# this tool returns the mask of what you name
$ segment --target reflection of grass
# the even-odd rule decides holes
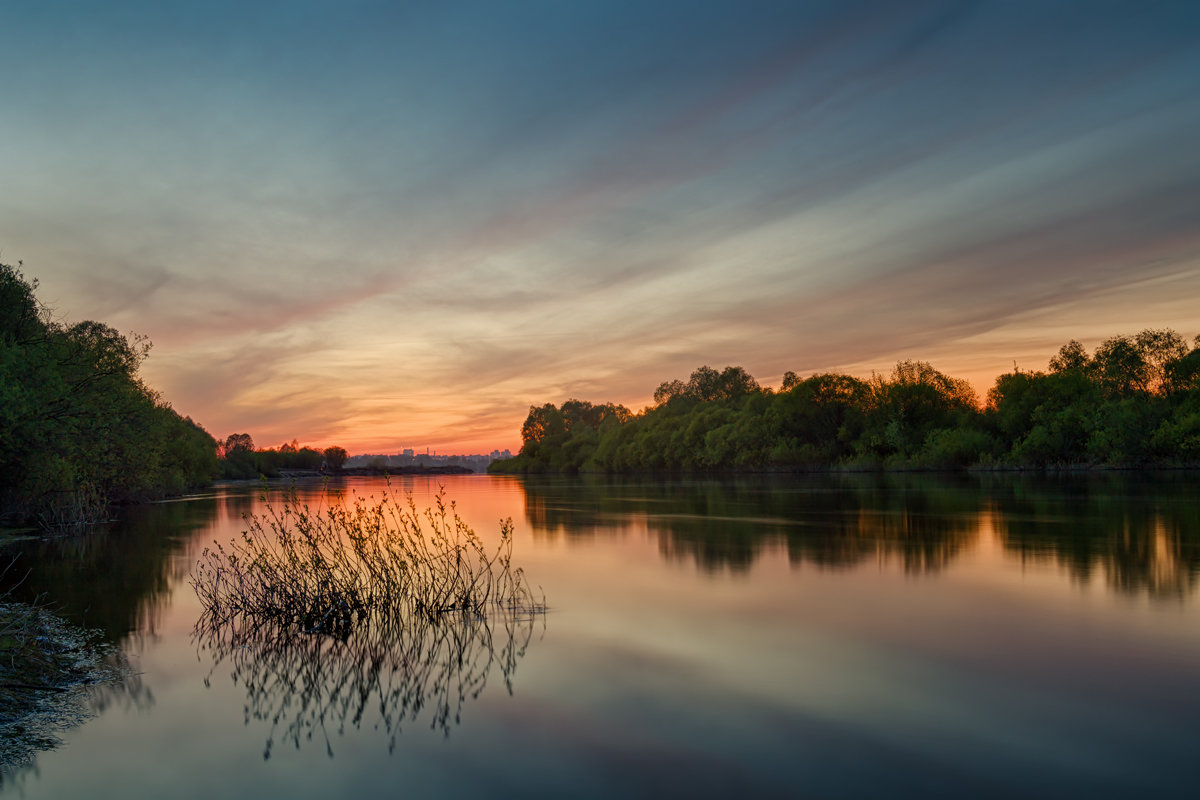
[[[494,665],[498,665],[511,692],[511,675],[545,609],[520,570],[512,567],[512,521],[503,522],[499,546],[490,551],[439,492],[433,508],[418,512],[411,498],[400,504],[387,495],[373,505],[361,500],[315,513],[291,495],[279,509],[268,504],[266,513],[247,515],[248,526],[239,540],[204,551],[191,581],[205,608],[195,630],[199,648],[211,652],[217,665],[229,658],[235,679],[247,688],[249,716],[270,721],[272,732],[265,755],[269,756],[276,730],[297,746],[320,730],[329,749],[329,726],[360,725],[368,710],[374,707],[393,742],[402,722],[430,713],[432,726],[448,733],[467,699],[479,696]]]
[[[431,728],[447,734],[460,721],[464,703],[481,695],[493,668],[498,668],[510,694],[514,671],[532,639],[538,613],[518,613],[507,607],[488,619],[470,611],[456,610],[437,615],[411,614],[406,610],[373,608],[340,635],[313,634],[296,627],[238,617],[219,625],[204,617],[196,630],[197,647],[211,655],[214,670],[227,660],[232,666],[231,677],[247,691],[246,718],[267,722],[271,729],[263,756],[268,759],[277,737],[297,747],[317,735],[332,757],[331,732],[341,735],[347,727],[360,728],[365,721],[386,733],[391,751],[404,724],[426,717]]]

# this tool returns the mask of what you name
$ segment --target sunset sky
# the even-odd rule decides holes
[[[738,365],[776,387],[784,371],[886,372],[900,358],[922,359],[985,390],[1001,371],[1042,368],[1060,345],[1161,326],[1200,335],[1200,2],[803,2],[345,2],[74,2],[7,0],[0,7],[0,258],[41,281],[39,296],[67,321],[95,319],[154,340],[145,380],[217,437],[248,431],[260,447],[291,440],[360,452],[516,450],[527,406],[573,398],[647,406],[657,385],[702,365]]]

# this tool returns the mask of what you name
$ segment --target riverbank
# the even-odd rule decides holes
[[[93,717],[95,706],[93,692],[97,685],[118,683],[129,675],[129,667],[117,648],[99,643],[98,634],[71,625],[44,609],[0,597],[0,786],[6,775],[30,763],[38,752],[54,748],[60,743],[59,734]]]
[[[459,475],[474,474],[474,470],[457,465],[439,465],[433,466],[409,465],[407,466],[379,466],[343,468],[334,472],[318,470],[279,469],[277,479],[322,478],[410,475]]]
[[[601,476],[618,477],[644,476],[652,479],[689,477],[694,478],[733,478],[766,475],[798,475],[927,474],[940,475],[993,474],[1033,474],[1056,475],[1060,474],[1190,472],[1200,471],[1200,462],[1136,465],[1077,463],[1042,465],[977,464],[958,467],[923,466],[905,463],[869,462],[861,461],[836,465],[727,467],[714,469],[693,468],[610,470],[581,468],[556,470],[531,468],[518,462],[515,458],[494,461],[487,472],[496,475],[591,477]]]

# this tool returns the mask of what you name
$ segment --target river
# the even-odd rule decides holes
[[[1142,476],[1114,473],[1049,477],[1002,475],[794,476],[730,480],[552,479],[477,476],[361,478],[296,486],[300,501],[316,509],[387,492],[427,507],[440,488],[482,538],[495,542],[503,518],[514,520],[514,562],[544,595],[547,611],[514,625],[470,629],[471,663],[436,649],[421,673],[385,639],[354,655],[310,634],[281,649],[224,645],[193,630],[202,610],[188,578],[204,547],[236,537],[250,515],[281,501],[282,488],[238,485],[128,511],[119,522],[86,536],[8,546],[31,572],[22,588],[121,646],[137,674],[124,685],[96,691],[94,718],[61,733],[62,745],[3,777],[0,795],[27,798],[573,797],[1141,796],[1194,794],[1200,696],[1200,512],[1194,472]]]

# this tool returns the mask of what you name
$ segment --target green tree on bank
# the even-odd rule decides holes
[[[348,456],[345,449],[337,446],[329,447],[322,451],[307,446],[301,447],[296,439],[277,448],[265,449],[255,449],[252,437],[245,433],[231,435],[218,445],[219,464],[221,477],[234,480],[278,477],[283,470],[325,471],[331,473],[340,472]]]
[[[105,517],[108,504],[155,498],[208,484],[217,473],[216,441],[197,424],[181,416],[139,378],[138,371],[151,346],[143,336],[130,340],[102,322],[87,321],[72,325],[56,322],[36,298],[37,280],[26,280],[19,267],[0,264],[0,521],[40,520],[45,524],[73,524]]]
[[[596,406],[582,400],[532,407],[522,429],[522,448],[515,458],[492,463],[492,472],[542,472],[725,471],[779,469],[964,468],[974,466],[1044,467],[1104,465],[1121,466],[1190,465],[1200,463],[1200,336],[1190,348],[1178,333],[1164,329],[1108,338],[1092,354],[1072,340],[1050,361],[1047,372],[1014,372],[999,376],[982,406],[968,382],[948,376],[922,361],[901,361],[889,376],[873,375],[868,380],[832,373],[802,378],[788,371],[779,392],[759,385],[744,369],[700,367],[686,380],[666,381],[655,390],[654,405],[635,415],[613,403]]]

